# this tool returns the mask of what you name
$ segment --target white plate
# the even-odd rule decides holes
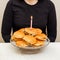
[[[10,40],[10,43],[14,46],[20,49],[21,52],[27,54],[25,53],[32,54],[34,53],[34,54],[39,52],[41,48],[43,48],[47,46],[50,42],[50,41],[51,40],[47,39],[44,44],[43,46],[35,47],[22,47],[16,46],[16,43],[14,41]]]

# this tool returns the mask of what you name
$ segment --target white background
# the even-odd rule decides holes
[[[59,12],[60,8],[60,2],[59,4],[60,0],[52,0],[55,5],[57,17],[57,36],[56,41],[60,41],[60,26],[59,28],[60,24],[60,10]],[[0,42],[3,42],[3,40],[1,36],[1,29],[2,19],[5,7],[8,0],[1,0],[0,3]]]

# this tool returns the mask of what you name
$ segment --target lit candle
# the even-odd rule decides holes
[[[32,28],[33,16],[29,17],[31,18],[30,27],[31,28]]]

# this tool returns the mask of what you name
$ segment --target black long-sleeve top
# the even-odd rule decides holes
[[[7,5],[5,9],[2,23],[2,27],[1,32],[2,32],[2,36],[5,42],[10,42],[11,33],[11,29],[13,29],[13,33],[14,32],[19,29],[21,28],[30,27],[30,16],[32,15],[34,17],[33,20],[33,27],[34,27],[37,28],[35,27],[42,29],[43,33],[46,33],[51,42],[54,42],[56,38],[57,31],[57,27],[56,24],[57,26],[56,17],[56,13],[54,4],[49,0],[43,0],[38,2],[37,4],[33,5],[29,5],[24,2],[25,1],[15,0],[10,0],[7,4]],[[47,34],[46,32],[47,29]]]

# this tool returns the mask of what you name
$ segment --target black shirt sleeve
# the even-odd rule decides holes
[[[49,10],[48,17],[47,30],[48,36],[51,42],[54,42],[56,38],[57,32],[57,24],[56,17],[56,13],[54,4],[50,1],[49,4]]]
[[[2,36],[5,42],[10,42],[10,36],[12,24],[12,20],[13,16],[12,11],[12,4],[10,0],[7,4],[7,5],[5,9],[3,18],[2,25],[2,29],[1,30]]]

